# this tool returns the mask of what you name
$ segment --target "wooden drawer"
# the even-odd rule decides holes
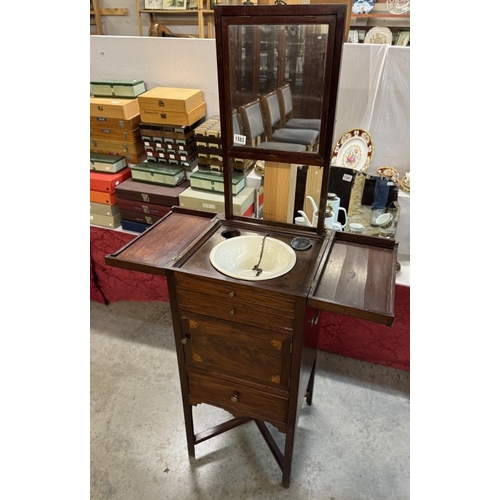
[[[233,322],[242,323],[252,326],[261,327],[274,331],[284,331],[291,334],[294,328],[295,308],[295,300],[291,297],[274,293],[269,294],[257,289],[229,283],[225,284],[177,273],[176,277],[177,297],[180,309],[210,316]]]
[[[291,336],[289,335],[232,323],[194,314],[181,314],[181,324],[184,349],[184,356],[186,365],[245,380],[256,384],[263,385],[288,392],[290,375],[291,343]]]
[[[239,416],[247,416],[272,422],[286,423],[288,399],[269,394],[231,382],[207,376],[193,372],[188,372],[189,390],[189,401],[191,405],[203,403],[211,404],[225,409],[234,415]]]

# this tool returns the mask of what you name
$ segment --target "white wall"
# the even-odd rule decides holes
[[[373,160],[367,173],[374,174],[379,166],[394,166],[399,172],[401,177],[410,170],[410,48],[382,45],[344,44],[333,144],[346,132],[355,128],[367,130],[371,134],[374,147]],[[207,107],[207,118],[219,112],[216,49],[214,39],[99,36],[90,36],[90,80],[107,79],[144,79],[147,91],[157,86],[195,88],[202,90]],[[406,235],[400,242],[401,254],[410,255],[409,224],[409,197],[405,197],[405,207],[400,218],[398,233]]]
[[[216,58],[215,39],[136,37],[90,36],[90,80],[107,79],[137,79],[144,80],[147,91],[158,86],[202,89],[207,107],[207,117],[219,113],[217,66]]]
[[[373,161],[367,173],[375,173],[378,166],[393,166],[402,174],[410,170],[410,48],[382,45],[344,44],[336,122],[333,139],[334,143],[348,130],[359,128],[369,131],[372,136],[374,147]],[[215,39],[98,36],[97,36],[90,36],[90,80],[105,79],[143,79],[148,90],[158,86],[194,88],[202,89],[207,107],[207,116],[219,113]]]

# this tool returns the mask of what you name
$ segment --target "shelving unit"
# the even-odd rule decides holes
[[[365,14],[351,14],[350,29],[359,31],[359,41],[363,42],[365,34],[372,28],[377,27],[385,27],[391,30],[393,34],[393,41],[399,32],[403,30],[410,30],[410,13],[400,14],[393,14],[388,11],[386,1],[379,1],[369,13]]]
[[[211,8],[211,0],[197,0],[197,8],[184,10],[170,9],[157,10],[153,9],[145,9],[145,0],[136,0],[139,35],[143,37],[144,33],[142,22],[142,16],[148,16],[150,22],[157,21],[169,27],[175,26],[192,27],[197,26],[197,34],[189,33],[175,33],[179,36],[196,36],[200,38],[215,38],[214,21],[214,12]],[[394,39],[400,30],[410,30],[410,14],[393,14],[388,11],[385,0],[377,3],[369,14],[351,14],[350,29],[358,30],[360,35],[360,42],[364,40],[364,36],[372,27],[387,27],[392,31]],[[266,3],[262,0],[257,3]]]
[[[213,15],[213,11],[207,8],[210,6],[210,0],[197,0],[197,4],[196,8],[186,9],[145,9],[145,0],[136,0],[136,7],[138,22],[139,36],[143,36],[144,32],[142,22],[143,16],[148,16],[149,24],[156,21],[168,27],[176,26],[191,27],[197,27],[197,32],[195,36],[193,33],[176,33],[177,36],[184,37],[196,37],[203,38],[207,36],[210,38],[214,38]]]
[[[100,11],[99,0],[90,0],[90,18],[91,34],[103,35],[102,20],[101,22]],[[92,26],[96,27],[95,28],[95,33],[92,33]]]
[[[128,8],[100,8],[100,0],[90,0],[90,35],[105,35],[102,23],[102,16],[128,16]]]

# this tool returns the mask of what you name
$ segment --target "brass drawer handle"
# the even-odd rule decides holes
[[[228,295],[229,295],[229,297],[233,298],[235,294],[232,290]]]
[[[181,341],[181,343],[185,345],[187,342],[187,338],[182,338]]]
[[[230,315],[234,315],[235,314],[235,310],[233,308],[229,313]]]
[[[235,403],[239,402],[238,401],[239,396],[236,394],[234,394],[231,398],[231,402]]]

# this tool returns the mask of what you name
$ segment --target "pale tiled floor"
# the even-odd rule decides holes
[[[319,351],[313,406],[304,405],[299,419],[295,442],[291,485],[287,490],[281,486],[281,473],[255,424],[249,423],[196,446],[196,458],[188,458],[169,303],[120,302],[107,306],[91,301],[90,331],[91,351],[91,500],[115,499],[120,500],[211,499],[215,500],[276,499],[319,500],[405,500],[410,498],[410,428],[409,373],[351,359]],[[202,405],[194,408],[195,428],[197,432],[218,423],[229,416],[221,410]]]

